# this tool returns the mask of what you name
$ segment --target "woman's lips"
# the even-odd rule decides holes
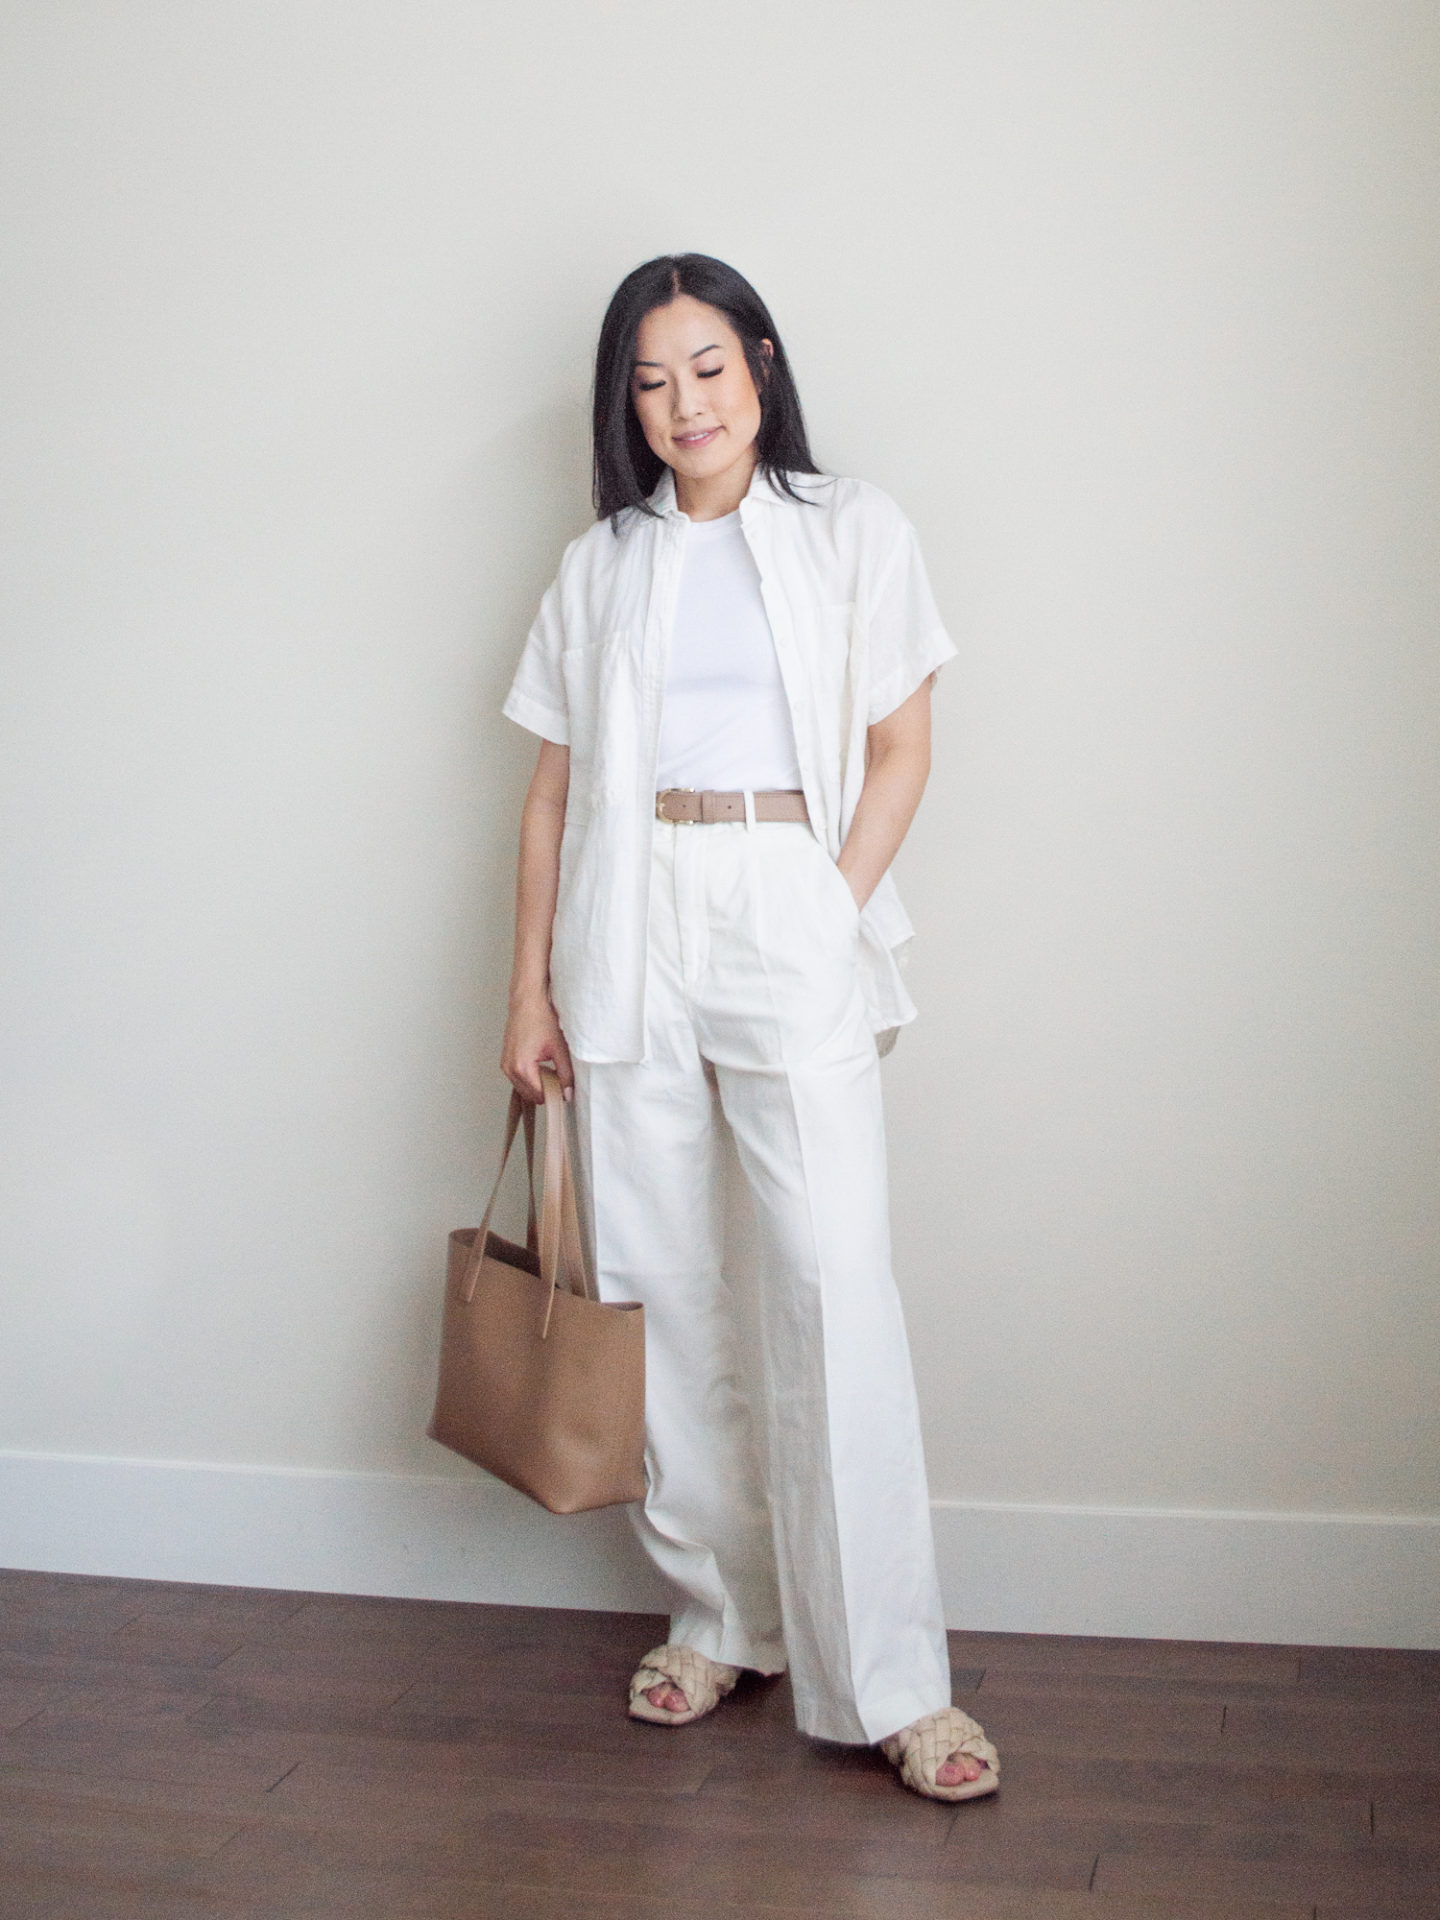
[[[695,435],[674,436],[676,444],[689,450],[693,450],[705,446],[718,435],[720,429],[717,427]]]

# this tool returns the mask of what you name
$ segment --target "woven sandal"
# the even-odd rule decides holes
[[[918,1794],[944,1801],[956,1801],[988,1795],[998,1790],[999,1757],[995,1748],[985,1736],[982,1727],[958,1708],[953,1707],[925,1716],[879,1743],[886,1758],[898,1768],[903,1783]],[[985,1763],[986,1769],[975,1779],[948,1786],[937,1783],[938,1769],[954,1754],[966,1754]]]
[[[662,1725],[679,1726],[689,1724],[709,1714],[735,1686],[741,1669],[715,1661],[688,1647],[668,1644],[647,1652],[629,1684],[629,1712],[632,1717]],[[678,1713],[657,1706],[646,1697],[649,1690],[668,1684],[681,1690],[690,1704],[687,1710]]]

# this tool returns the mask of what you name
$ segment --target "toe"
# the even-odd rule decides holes
[[[649,1689],[646,1696],[655,1707],[671,1713],[683,1713],[689,1710],[689,1700],[682,1690],[670,1683],[665,1683]]]
[[[959,1786],[979,1778],[982,1773],[988,1770],[987,1763],[967,1754],[955,1752],[936,1770],[936,1784],[947,1787]]]

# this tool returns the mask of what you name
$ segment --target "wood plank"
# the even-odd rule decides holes
[[[1008,1752],[1067,1753],[1145,1759],[1192,1757],[1216,1748],[1221,1740],[1224,1702],[1166,1697],[1118,1697],[1101,1704],[1088,1697],[1028,1693],[1010,1698],[990,1694],[983,1686],[976,1694],[957,1693],[955,1703],[981,1722],[1000,1753],[1003,1765]]]
[[[989,1669],[969,1688],[984,1700],[1023,1700],[1031,1698],[1068,1698],[1092,1703],[1091,1711],[1105,1712],[1109,1701],[1160,1699],[1218,1705],[1244,1701],[1263,1705],[1291,1701],[1301,1704],[1312,1697],[1311,1691],[1272,1681],[1237,1680],[1216,1676],[1088,1673],[1081,1669],[1061,1666],[1052,1671]]]
[[[503,1736],[457,1743],[376,1738],[331,1739],[304,1734],[284,1735],[284,1748],[294,1765],[322,1763],[338,1778],[388,1783],[410,1782],[463,1784],[498,1778],[555,1782],[560,1785],[621,1787],[647,1793],[692,1794],[698,1791],[715,1762],[694,1747],[676,1741],[667,1746],[647,1743],[627,1750],[590,1752],[554,1738],[529,1745]]]
[[[273,1805],[266,1788],[217,1785],[192,1779],[155,1781],[139,1778],[26,1768],[0,1768],[0,1809],[23,1808],[34,1798],[77,1805],[94,1804],[142,1813],[155,1810],[220,1818],[235,1826],[267,1817]]]
[[[1101,1891],[1133,1894],[1184,1893],[1217,1899],[1228,1896],[1296,1898],[1318,1905],[1324,1901],[1440,1903],[1440,1862],[1432,1855],[1376,1846],[1368,1850],[1290,1852],[1245,1858],[1187,1853],[1167,1856],[1102,1850],[1094,1883]],[[1424,1914],[1424,1904],[1414,1910]]]
[[[422,1787],[403,1781],[374,1782],[336,1774],[322,1764],[307,1761],[270,1793],[267,1818],[320,1827],[367,1826],[377,1831],[426,1829],[437,1822],[517,1814],[536,1820],[579,1820],[617,1828],[629,1822],[659,1823],[673,1830],[720,1834],[775,1833],[815,1838],[852,1838],[861,1822],[905,1834],[911,1843],[928,1849],[941,1845],[955,1812],[903,1792],[888,1774],[872,1781],[866,1793],[833,1794],[821,1788],[732,1800],[706,1798],[705,1793],[677,1795],[603,1784],[589,1786],[497,1776],[454,1786],[439,1781]]]
[[[1302,1688],[1340,1686],[1368,1692],[1378,1691],[1387,1697],[1396,1686],[1411,1695],[1440,1691],[1440,1651],[1375,1648],[1335,1648],[1315,1647],[1299,1649],[1299,1680]]]
[[[11,1795],[0,1801],[0,1856],[42,1861],[49,1855],[63,1860],[73,1854],[76,1842],[83,1842],[87,1853],[93,1855],[96,1844],[144,1855],[180,1855],[202,1857],[214,1854],[243,1830],[243,1821],[183,1812],[170,1808],[149,1809],[80,1800],[43,1790],[22,1797]]]
[[[89,1718],[58,1722],[46,1713],[0,1739],[0,1768],[17,1769],[27,1765],[38,1770],[173,1781],[204,1780],[219,1784],[270,1786],[300,1758],[295,1752],[272,1739],[236,1734],[213,1735],[207,1739],[188,1732],[182,1720],[142,1730],[118,1728]]]
[[[1377,1892],[1363,1896],[1357,1901],[1343,1896],[1321,1901],[1315,1909],[1316,1920],[1433,1920],[1433,1916],[1440,1913],[1440,1893],[1433,1887],[1426,1893],[1403,1892],[1391,1893]]]
[[[0,1733],[16,1729],[45,1709],[62,1703],[70,1691],[59,1681],[35,1682],[0,1680]]]
[[[109,1634],[141,1617],[145,1601],[137,1596],[107,1593],[98,1594],[78,1593],[67,1597],[47,1597],[36,1592],[17,1599],[0,1599],[0,1634],[9,1635],[39,1625],[54,1629],[67,1628],[81,1633]]]
[[[113,1683],[101,1686],[63,1688],[61,1698],[45,1709],[44,1717],[37,1719],[35,1732],[46,1735],[73,1726],[78,1728],[94,1723],[114,1729],[152,1729],[158,1724],[184,1721],[210,1698],[207,1691],[152,1686],[129,1688]]]
[[[365,1639],[399,1641],[412,1648],[452,1646],[490,1653],[525,1652],[541,1647],[552,1653],[565,1645],[613,1647],[630,1646],[639,1654],[665,1639],[667,1623],[663,1616],[602,1613],[593,1610],[530,1608],[465,1603],[381,1599],[363,1596],[315,1596],[267,1637],[275,1645],[316,1645]]]
[[[1371,1781],[1376,1838],[1389,1839],[1405,1837],[1440,1840],[1440,1778],[1423,1779],[1416,1777],[1392,1776]]]
[[[213,1630],[279,1628],[305,1610],[312,1596],[292,1591],[178,1584],[147,1597],[136,1618],[136,1622],[161,1621]]]
[[[171,1633],[135,1630],[135,1621],[107,1631],[67,1624],[36,1624],[37,1616],[29,1616],[21,1623],[0,1624],[0,1654],[103,1660],[116,1666],[156,1664],[211,1671],[244,1648],[241,1636],[218,1637],[204,1632],[188,1632],[182,1624]]]
[[[1334,1775],[1319,1768],[1238,1767],[1220,1760],[1148,1761],[1080,1755],[1074,1758],[1011,1750],[1005,1761],[1001,1797],[1011,1804],[1020,1798],[1075,1817],[1197,1821],[1254,1827],[1295,1825],[1329,1833],[1368,1834],[1371,1822],[1366,1782]]]
[[[315,1702],[354,1709],[383,1709],[405,1700],[412,1683],[363,1675],[254,1672],[231,1676],[228,1669],[224,1677],[215,1672],[207,1689],[190,1693],[190,1713],[198,1716],[214,1702],[217,1720],[225,1718],[231,1703],[238,1715],[251,1705],[260,1711],[267,1704]],[[84,1690],[87,1698],[96,1701],[96,1708],[112,1689]]]
[[[141,1611],[149,1600],[166,1600],[177,1592],[177,1583],[99,1576],[72,1575],[0,1568],[0,1604],[22,1608],[41,1608],[53,1615],[72,1609],[111,1604],[127,1608],[132,1615]]]
[[[741,1920],[842,1920],[917,1920],[917,1915],[942,1920],[1311,1920],[1312,1907],[1293,1902],[1221,1902],[1104,1896],[1047,1889],[1014,1890],[984,1886],[950,1887],[896,1880],[859,1881],[846,1888],[838,1905],[764,1903],[739,1908],[675,1894],[652,1897],[587,1895],[583,1920]],[[572,1895],[512,1886],[505,1893],[513,1920],[579,1920]]]
[[[0,1653],[0,1681],[27,1684],[54,1682],[79,1688],[116,1689],[135,1694],[154,1687],[166,1692],[186,1689],[201,1698],[217,1686],[212,1668],[105,1658],[101,1655]]]
[[[485,1710],[467,1714],[409,1712],[403,1699],[394,1707],[375,1709],[329,1699],[320,1692],[291,1700],[216,1694],[191,1711],[186,1724],[198,1733],[255,1732],[281,1737],[312,1736],[327,1742],[360,1742],[371,1755],[387,1744],[412,1751],[421,1748],[501,1747],[546,1752],[555,1744],[557,1709],[568,1714],[561,1743],[572,1753],[625,1764],[638,1754],[660,1765],[683,1754],[686,1765],[727,1751],[744,1733],[714,1721],[676,1730],[647,1727],[629,1719],[618,1703],[608,1702],[604,1711],[586,1719],[566,1699],[498,1700]]]
[[[1299,1655],[1296,1649],[1263,1645],[1007,1633],[953,1632],[948,1635],[952,1659],[965,1665],[985,1667],[987,1674],[1052,1674],[1065,1670],[1091,1675],[1180,1678],[1195,1678],[1207,1682],[1244,1681],[1274,1685],[1293,1685],[1298,1675]]]
[[[1133,1819],[1122,1815],[1105,1819],[1086,1813],[1070,1816],[1024,1798],[1007,1802],[1003,1793],[956,1820],[946,1841],[946,1852],[967,1859],[997,1859],[1042,1847],[1058,1854],[1071,1847],[1099,1852],[1098,1881],[1118,1860],[1155,1862],[1158,1872],[1197,1873],[1216,1863],[1295,1869],[1306,1889],[1338,1871],[1355,1876],[1381,1871],[1421,1872],[1425,1867],[1424,1851],[1413,1846],[1381,1847],[1364,1826],[1341,1834],[1302,1824],[1249,1826],[1240,1821]]]
[[[226,1876],[267,1881],[280,1869],[335,1870],[356,1867],[410,1875],[462,1877],[491,1888],[514,1884],[566,1889],[578,1900],[598,1886],[613,1894],[645,1894],[658,1885],[703,1886],[710,1897],[750,1906],[805,1903],[841,1909],[847,1884],[856,1879],[894,1878],[913,1884],[962,1881],[967,1885],[1002,1879],[1007,1886],[1086,1889],[1094,1857],[1081,1849],[1040,1845],[999,1869],[983,1855],[964,1863],[941,1849],[917,1850],[907,1835],[879,1828],[844,1839],[807,1839],[781,1833],[734,1835],[633,1823],[614,1831],[563,1819],[536,1822],[519,1815],[433,1829],[423,1836],[277,1827],[272,1822],[244,1831],[224,1850]]]
[[[1242,1760],[1323,1758],[1330,1770],[1353,1773],[1374,1768],[1440,1774],[1440,1699],[1424,1696],[1384,1702],[1348,1702],[1340,1715],[1333,1700],[1297,1699],[1262,1707],[1246,1701],[1233,1704],[1226,1715],[1224,1746]]]
[[[274,1641],[256,1636],[230,1648],[224,1660],[211,1669],[223,1683],[259,1675],[313,1678],[360,1678],[392,1684],[397,1688],[410,1685],[423,1674],[423,1650],[395,1639],[364,1643],[336,1644],[328,1640],[309,1647]]]
[[[592,1886],[579,1904],[573,1892],[511,1884],[495,1892],[462,1880],[434,1879],[422,1882],[352,1871],[309,1875],[292,1871],[269,1890],[252,1884],[238,1893],[212,1864],[179,1880],[98,1871],[82,1877],[30,1871],[0,1889],[0,1920],[187,1920],[742,1920],[914,1920],[918,1913],[944,1920],[1309,1920],[1310,1910],[1293,1904],[1120,1898],[1032,1889],[952,1888],[892,1879],[851,1883],[838,1904],[747,1903],[742,1907],[699,1891],[673,1888],[659,1896],[611,1893]]]

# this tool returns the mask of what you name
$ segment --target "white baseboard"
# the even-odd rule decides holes
[[[937,1551],[949,1625],[987,1630],[1297,1644],[1440,1649],[1440,1518],[1334,1514],[1025,1506],[938,1502],[934,1511]]]
[[[30,1569],[310,1591],[617,1610],[666,1611],[669,1590],[644,1559],[623,1508],[556,1518],[477,1469],[472,1478],[201,1464],[0,1452],[0,1565]]]
[[[556,1519],[490,1479],[298,1470],[0,1452],[0,1565],[39,1570],[317,1591],[620,1610],[665,1611],[667,1588],[648,1566],[621,1510]],[[1047,1507],[939,1501],[934,1508],[937,1546],[949,1624],[972,1629],[1306,1644],[1440,1648],[1440,1518]]]

